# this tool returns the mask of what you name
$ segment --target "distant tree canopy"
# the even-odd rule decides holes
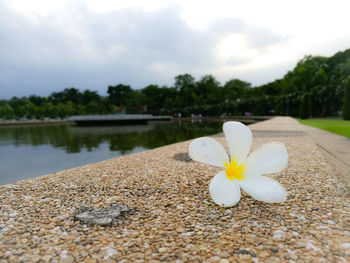
[[[311,100],[310,93],[306,92],[307,93],[304,93],[302,97],[301,102],[299,113],[299,117],[302,119],[306,119],[310,118],[311,114]]]
[[[120,85],[113,86],[109,86],[107,91],[109,95],[109,101],[113,104],[117,106],[126,106],[131,96],[132,92],[132,90],[130,86],[128,85],[118,84]]]
[[[183,116],[189,116],[193,114],[200,114],[204,116],[237,115],[248,113],[256,115],[275,115],[304,116],[339,116],[342,109],[344,118],[348,118],[349,98],[349,80],[345,81],[350,75],[350,48],[331,57],[307,56],[298,61],[297,65],[282,78],[266,84],[253,88],[251,84],[242,80],[234,78],[222,85],[211,75],[206,75],[196,80],[191,74],[182,74],[174,77],[174,85],[169,87],[152,84],[138,90],[133,90],[130,85],[118,84],[107,88],[107,96],[101,96],[95,91],[88,90],[80,91],[73,87],[67,88],[60,92],[54,92],[48,97],[33,96],[19,98],[15,97],[9,100],[0,100],[0,118],[4,119],[23,118],[31,119],[56,118],[65,118],[71,115],[98,114],[107,114],[120,112],[133,113],[149,113],[157,115],[171,115],[179,113]]]
[[[344,102],[342,110],[342,115],[344,120],[350,120],[350,77],[348,77],[344,82]]]

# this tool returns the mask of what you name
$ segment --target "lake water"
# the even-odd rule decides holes
[[[128,154],[139,152],[173,143],[187,140],[198,137],[217,133],[222,131],[222,122],[195,122],[173,121],[164,123],[151,123],[143,125],[119,126],[104,126],[82,127],[71,125],[67,125],[0,127],[0,185],[11,183],[24,179],[56,172],[63,170]]]

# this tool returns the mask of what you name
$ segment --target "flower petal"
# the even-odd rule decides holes
[[[228,179],[224,171],[220,171],[220,172],[216,174],[210,183],[209,190],[211,196],[213,200],[217,205],[227,207],[233,206],[240,201],[240,190],[239,185],[236,180],[232,180],[232,181]]]
[[[286,147],[282,143],[272,142],[273,143],[268,143],[264,145],[259,149],[255,151],[249,155],[245,162],[245,175],[257,175],[273,173],[278,172],[284,169],[288,162],[288,155]]]
[[[223,165],[229,161],[228,156],[225,150],[221,144],[219,144],[216,140],[206,137],[202,137],[192,141],[189,146],[189,154],[192,159],[203,163],[215,166],[223,167],[225,166]]]
[[[248,194],[255,199],[259,201],[263,201],[269,203],[284,202],[287,196],[287,192],[283,186],[273,179],[265,176],[250,176],[246,177],[242,180],[239,181],[240,187]]]
[[[238,165],[244,161],[250,150],[252,142],[252,133],[250,129],[245,125],[239,122],[231,121],[229,122],[225,122],[223,126],[223,130],[229,147],[229,151],[231,156],[235,160]]]

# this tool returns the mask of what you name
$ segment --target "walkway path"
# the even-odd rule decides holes
[[[316,143],[321,149],[328,161],[330,161],[334,167],[340,171],[344,178],[350,189],[350,139],[346,137],[342,136],[323,130],[308,126],[302,125],[305,131],[307,131],[309,135],[313,138]]]
[[[104,161],[46,176],[0,187],[0,262],[37,261],[50,262],[106,262],[114,260],[124,262],[289,262],[350,262],[350,193],[339,173],[327,160],[303,126],[292,118],[281,117],[249,126],[254,130],[253,150],[270,140],[284,142],[289,152],[289,165],[283,172],[273,175],[288,191],[287,201],[282,204],[267,204],[256,201],[243,193],[241,201],[234,207],[227,209],[218,207],[211,201],[208,191],[208,183],[219,169],[191,161],[187,155],[189,141],[166,146],[145,152]],[[82,207],[105,208],[117,203],[133,208],[110,226],[106,227],[86,224],[74,220],[74,215],[80,211],[89,212]],[[225,138],[220,134],[213,137],[226,146]]]

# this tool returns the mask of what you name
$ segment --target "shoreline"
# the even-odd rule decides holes
[[[169,121],[197,121],[204,120],[202,121],[219,120],[225,121],[227,120],[231,120],[244,121],[249,124],[261,121],[264,121],[272,118],[275,116],[221,116],[223,117],[217,116],[210,116],[208,117],[200,117],[202,118],[194,117],[193,118],[189,117],[174,118]],[[75,122],[70,120],[64,119],[66,120],[14,120],[0,121],[0,127],[21,126],[44,125],[75,125]],[[154,122],[154,120],[153,120],[149,122]],[[117,126],[119,125],[114,125]]]
[[[8,121],[0,121],[0,127],[4,127],[21,126],[27,126],[46,125],[70,125],[74,124],[74,122],[66,120],[34,120],[24,121],[10,120]]]
[[[329,262],[350,261],[349,192],[338,171],[327,161],[314,141],[297,121],[288,117],[278,117],[248,126],[253,130],[253,151],[268,141],[279,141],[286,145],[289,155],[289,166],[280,173],[271,175],[288,190],[287,202],[280,204],[269,204],[256,201],[243,192],[240,203],[230,208],[217,207],[211,200],[208,191],[208,185],[211,179],[220,169],[194,162],[187,158],[188,141],[172,144],[143,152],[111,159],[0,187],[0,203],[3,215],[0,227],[0,257],[9,262],[27,261],[34,262],[41,260],[49,262],[94,262],[105,261],[150,262],[172,261],[187,262],[253,262],[308,262],[325,260]],[[96,209],[107,208],[114,204],[124,205],[133,209],[108,227],[85,224],[75,219],[76,212],[85,207]],[[227,148],[223,134],[211,136]]]

